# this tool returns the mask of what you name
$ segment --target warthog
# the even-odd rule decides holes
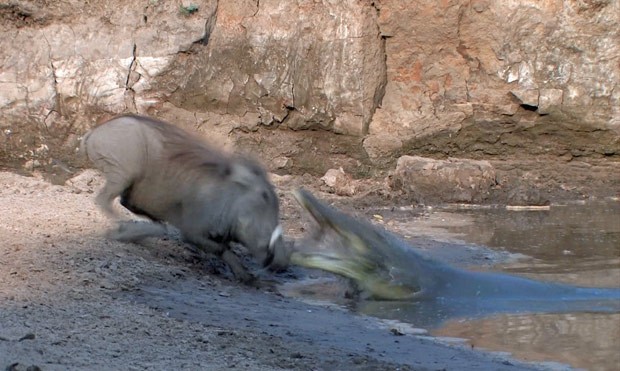
[[[119,218],[113,207],[113,200],[120,195],[120,203],[131,212],[151,219],[154,223],[120,223],[119,229],[108,233],[110,237],[123,241],[137,241],[147,237],[164,235],[167,231],[164,222],[180,229],[183,240],[204,251],[220,255],[240,281],[249,281],[253,277],[243,266],[238,258],[230,249],[230,243],[237,242],[245,246],[254,257],[270,268],[279,269],[288,266],[289,254],[283,240],[279,217],[279,205],[277,195],[264,170],[255,162],[248,158],[224,153],[209,146],[191,134],[171,124],[143,116],[125,115],[107,121],[83,136],[81,148],[88,158],[105,176],[106,182],[95,201],[109,217]]]

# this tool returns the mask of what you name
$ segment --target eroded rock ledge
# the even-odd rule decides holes
[[[438,159],[461,157],[483,160],[547,159],[618,162],[620,158],[620,30],[620,4],[612,1],[544,1],[522,0],[508,4],[483,0],[438,2],[370,1],[234,1],[198,0],[175,2],[160,0],[85,2],[70,0],[0,0],[0,84],[1,166],[55,171],[80,164],[74,152],[80,136],[102,119],[123,112],[145,113],[198,129],[210,140],[257,152],[274,172],[322,175],[328,169],[341,167],[358,177],[372,176],[395,167],[400,155],[421,155]]]

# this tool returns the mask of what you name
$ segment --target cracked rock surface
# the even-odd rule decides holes
[[[389,0],[379,1],[229,1],[201,0],[174,2],[165,0],[86,2],[74,0],[0,0],[0,130],[0,167],[50,170],[58,160],[79,167],[75,151],[81,134],[103,120],[124,111],[148,114],[196,129],[214,141],[256,152],[283,173],[323,175],[329,168],[340,168],[360,178],[395,168],[400,155],[483,160],[533,160],[543,156],[546,161],[599,160],[620,161],[620,63],[619,4],[613,1],[542,1],[522,0],[506,3],[483,0],[446,2]]]

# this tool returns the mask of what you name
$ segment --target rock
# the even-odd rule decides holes
[[[451,158],[447,160],[438,160],[415,156],[403,156],[398,159],[396,168],[388,177],[388,183],[392,190],[400,192],[407,197],[418,203],[479,203],[485,200],[496,183],[495,170],[488,161]]]
[[[583,134],[593,128],[606,128],[609,138],[618,138],[618,111],[613,104],[620,77],[620,45],[616,32],[619,19],[617,8],[610,2],[575,2],[518,0],[512,3],[485,1],[439,3],[428,0],[405,6],[403,1],[380,2],[379,22],[381,33],[386,36],[387,80],[384,98],[369,127],[370,134],[387,133],[399,137],[403,142],[432,140],[446,132],[457,132],[467,126],[470,131],[483,130],[490,136],[506,132],[506,121],[518,126],[529,125],[535,131],[538,124],[544,125],[549,118],[521,114],[523,110],[515,110],[515,101],[538,114],[555,116],[558,122],[571,121],[541,145],[550,148],[557,143],[569,147],[575,145],[573,140],[561,141],[564,136],[587,138],[589,147],[596,146],[601,140],[599,136]],[[460,143],[455,135],[453,141],[459,148],[480,148],[481,142]],[[519,143],[520,148],[536,148],[538,137],[534,134],[535,141]],[[473,106],[473,113],[463,109],[463,102]]]
[[[526,184],[522,185],[519,185],[510,190],[507,195],[507,203],[512,206],[540,206],[549,205],[549,200],[543,196],[541,194],[540,190],[533,186]]]
[[[538,102],[538,108],[537,112],[540,114],[549,114],[556,110],[560,109],[562,104],[563,95],[563,91],[559,89],[541,89]]]
[[[367,136],[363,142],[363,147],[372,162],[378,162],[389,157],[394,153],[401,149],[403,145],[401,139],[388,133],[377,133],[379,134]]]
[[[337,169],[329,169],[326,173],[321,179],[324,183],[324,184],[328,186],[330,191],[338,195],[343,196],[353,196],[358,192],[359,186],[358,182],[357,182],[350,177],[350,175],[346,174],[342,168]]]
[[[287,157],[283,156],[279,156],[275,158],[270,162],[271,166],[276,169],[283,169],[288,167],[290,163],[290,159]]]
[[[512,90],[511,93],[519,100],[520,104],[536,109],[539,104],[539,93],[538,89],[528,89],[526,90]]]
[[[27,171],[32,171],[37,168],[41,166],[41,164],[39,160],[35,159],[30,159],[25,162],[23,166],[23,169]]]
[[[342,133],[359,135],[366,130],[380,101],[385,80],[385,69],[383,45],[377,21],[377,10],[365,3],[348,0],[343,2],[318,1],[314,2],[259,3],[235,1],[219,2],[217,10],[217,22],[213,24],[208,43],[194,48],[194,54],[176,60],[172,65],[173,72],[157,77],[156,86],[175,86],[169,101],[190,111],[206,110],[234,116],[257,115],[257,124],[270,125],[278,124],[297,130],[319,127]]]

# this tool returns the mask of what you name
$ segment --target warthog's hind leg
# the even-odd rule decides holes
[[[167,235],[167,229],[165,225],[160,223],[146,222],[141,222],[123,221],[125,222],[120,222],[118,228],[108,231],[107,236],[108,238],[117,240],[123,242],[138,242],[146,238],[153,237],[161,237]]]
[[[128,186],[119,182],[111,181],[108,179],[105,184],[96,197],[95,201],[98,206],[104,213],[108,217],[116,220],[120,219],[118,212],[114,210],[113,203],[114,199],[123,193]]]

